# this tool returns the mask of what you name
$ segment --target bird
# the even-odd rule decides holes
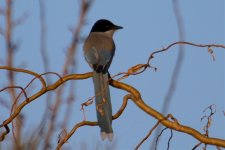
[[[95,95],[95,101],[97,118],[100,129],[100,135],[102,140],[107,139],[111,141],[113,140],[112,117],[112,109],[110,95],[109,84],[108,79],[109,81],[109,74],[108,70],[110,66],[114,56],[116,47],[113,38],[114,33],[118,30],[124,28],[114,24],[110,21],[106,19],[101,19],[96,21],[92,27],[90,32],[86,39],[85,39],[83,47],[84,57],[86,61],[93,70],[93,79]]]

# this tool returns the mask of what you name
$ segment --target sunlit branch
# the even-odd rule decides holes
[[[26,100],[26,99],[19,105],[18,106],[14,111],[11,116],[7,119],[1,124],[0,123],[0,128],[7,124],[11,123],[14,118],[19,114],[23,107],[27,105],[29,103],[46,93],[46,92],[54,90],[64,83],[65,82],[71,80],[79,80],[88,78],[92,76],[92,73],[88,73],[84,74],[75,74],[67,75],[58,80],[54,83],[48,86],[43,88],[36,93],[30,97],[28,97],[29,101]]]
[[[123,72],[117,73],[117,74],[112,76],[112,78],[123,75],[123,76],[118,79],[118,81],[119,81],[128,77],[131,75],[137,75],[143,73],[146,69],[150,68],[155,70],[156,72],[157,68],[152,65],[151,66],[151,61],[152,61],[156,54],[161,53],[165,51],[172,50],[169,48],[171,48],[176,45],[188,45],[203,48],[207,48],[207,49],[209,53],[213,58],[214,61],[215,57],[212,48],[220,48],[225,49],[225,45],[219,44],[198,44],[190,42],[183,41],[179,41],[171,44],[166,47],[159,50],[157,50],[150,54],[146,63],[147,64],[138,64],[129,68],[127,71],[128,72]]]
[[[162,120],[161,122],[165,127],[181,132],[188,134],[192,136],[203,143],[213,145],[224,147],[225,147],[225,140],[214,138],[207,137],[196,130],[190,127],[183,125],[182,125],[174,118],[172,121],[168,120],[163,120],[165,118],[162,114],[155,110],[151,107],[146,104],[145,103],[142,99],[140,94],[136,89],[131,86],[124,83],[113,80],[110,81],[112,82],[110,82],[113,87],[124,90],[132,94],[135,97],[132,100],[140,109],[148,114],[158,120]]]
[[[70,132],[63,137],[63,139],[60,139],[56,149],[59,150],[63,145],[64,144],[68,141],[70,137],[74,134],[77,129],[83,126],[96,126],[99,124],[96,122],[92,122],[84,120],[84,121],[81,122],[76,124]],[[113,121],[114,120],[118,118],[123,112],[125,109],[127,105],[128,100],[133,98],[133,96],[129,94],[125,96],[124,95],[123,102],[123,103],[120,108],[115,115],[112,116]]]

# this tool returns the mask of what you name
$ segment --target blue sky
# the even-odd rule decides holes
[[[114,59],[109,71],[112,75],[121,72],[125,71],[132,66],[141,63],[145,63],[151,52],[158,50],[178,40],[178,30],[173,10],[172,1],[154,0],[132,1],[125,0],[123,1],[116,0],[112,1],[95,1],[87,15],[87,22],[82,31],[81,36],[86,37],[95,21],[101,18],[105,18],[125,28],[116,33],[114,37],[117,49]],[[185,46],[185,56],[180,75],[178,80],[177,89],[172,100],[169,110],[180,123],[194,128],[201,132],[204,125],[199,119],[204,115],[203,110],[207,107],[212,104],[216,105],[217,112],[214,116],[212,126],[210,129],[210,136],[225,139],[225,118],[222,112],[225,110],[225,75],[224,71],[225,57],[224,49],[219,49],[213,48],[217,61],[213,61],[206,48],[200,48],[189,46]],[[180,1],[180,8],[184,23],[186,41],[202,44],[225,44],[225,21],[224,10],[225,5],[223,0],[212,1],[210,0],[194,0]],[[79,1],[73,0],[62,1],[56,0],[48,0],[46,4],[47,30],[47,51],[50,63],[51,71],[60,73],[66,56],[65,53],[71,41],[72,33],[68,30],[78,21]],[[26,68],[40,73],[44,73],[40,51],[40,45],[39,4],[37,0],[33,1],[21,0],[14,3],[14,18],[18,18],[26,11],[29,15],[26,21],[15,29],[14,41],[20,43],[20,48],[15,57],[15,65],[17,67],[24,63]],[[148,70],[137,76],[132,76],[122,81],[137,88],[142,94],[143,100],[152,107],[160,112],[164,97],[168,89],[172,72],[174,68],[178,52],[178,45],[168,51],[155,56],[152,64],[158,68],[157,73],[152,70]],[[144,113],[130,101],[122,116],[113,122],[115,137],[116,149],[133,149],[157,121]],[[66,146],[75,149],[79,149],[82,143],[86,143],[89,150],[98,143],[103,150],[105,144],[112,144],[108,142],[101,142],[98,127],[85,127],[80,129],[71,138]],[[81,81],[72,81],[75,85],[76,100],[74,107],[73,115],[68,126],[68,131],[72,128],[74,124],[82,120],[82,112],[79,111],[81,103],[93,96],[93,90],[92,79]],[[40,119],[45,103],[45,97],[43,96],[28,106],[22,111],[26,116],[27,121],[25,133],[29,131],[29,126],[35,126],[36,122]],[[193,148],[197,141],[188,135],[182,133],[174,132],[174,136],[171,142],[171,149],[189,149]],[[91,70],[84,60],[82,50],[82,43],[80,43],[75,57],[76,63],[75,73],[83,73]],[[120,107],[123,97],[126,93],[117,89],[111,88],[112,105],[114,113]],[[88,120],[96,120],[94,105],[86,108],[86,112]],[[166,149],[169,134],[168,130],[162,137],[159,149]],[[4,43],[0,45],[0,59],[5,60]],[[149,149],[152,137],[151,137],[142,145],[141,149]],[[24,84],[27,79],[18,75],[17,80],[18,84]],[[0,113],[1,122],[9,115],[4,111]],[[56,131],[53,143],[51,144],[55,145],[57,141],[57,135],[61,131]],[[62,120],[63,112],[66,110],[63,106],[58,121]],[[0,25],[4,26],[4,21],[1,15]],[[0,6],[4,7],[4,2],[0,0]],[[5,72],[0,72],[0,76],[5,76]],[[0,37],[1,43],[4,39]],[[1,81],[0,83],[6,83],[5,81]]]

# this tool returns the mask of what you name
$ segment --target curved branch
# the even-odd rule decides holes
[[[30,97],[29,98],[29,102],[28,100],[24,100],[15,110],[9,118],[5,120],[1,125],[0,123],[0,128],[12,122],[13,119],[19,114],[23,107],[30,103],[31,102],[44,94],[49,91],[54,90],[65,82],[71,80],[85,79],[91,77],[92,77],[92,73],[90,72],[91,73],[79,74],[75,74],[67,75],[61,78],[54,83],[50,85],[45,88],[43,88],[36,93]]]
[[[160,121],[158,121],[151,129],[149,132],[141,141],[136,147],[135,150],[139,150],[138,149],[149,137],[156,128],[160,123]]]
[[[97,122],[83,121],[81,122],[76,124],[70,132],[62,139],[61,139],[56,148],[56,150],[59,150],[69,139],[75,132],[79,127],[86,126],[97,126],[98,124]],[[125,96],[124,96],[123,100],[123,104],[122,105],[116,114],[112,116],[113,121],[114,120],[118,118],[123,112],[127,105],[128,100],[133,98],[134,97],[130,94],[129,94]]]
[[[166,47],[161,49],[161,50],[156,51],[152,53],[151,54],[147,62],[147,64],[150,64],[151,59],[153,59],[155,54],[160,53],[167,50],[176,45],[189,45],[199,47],[205,48],[203,47],[209,48],[213,47],[217,48],[221,48],[225,49],[225,45],[219,44],[198,44],[190,42],[182,41],[177,41],[179,42],[175,42],[171,44]]]
[[[83,126],[96,126],[99,124],[97,122],[83,121],[75,125],[71,131],[64,137],[65,138],[61,140],[58,144],[56,148],[56,150],[59,150],[62,146],[62,145],[68,141],[68,140],[74,133],[77,129]]]
[[[39,79],[42,84],[42,88],[45,88],[46,87],[46,83],[45,80],[41,77],[42,76],[32,71],[24,69],[9,67],[11,66],[0,66],[0,69],[13,71],[17,72],[21,72],[34,76]]]
[[[127,103],[129,99],[133,99],[134,97],[130,94],[126,94],[128,95],[124,96],[123,100],[123,104],[122,105],[116,114],[112,116],[113,121],[114,120],[118,118],[123,112],[125,109],[127,105]]]
[[[225,147],[225,140],[217,138],[206,137],[205,135],[192,128],[178,123],[175,118],[173,119],[174,121],[167,120],[163,120],[165,118],[162,114],[155,110],[151,107],[146,104],[142,99],[140,94],[138,90],[127,84],[113,80],[110,80],[110,83],[113,87],[121,89],[126,91],[132,94],[135,98],[131,100],[139,107],[139,108],[151,116],[158,120],[162,120],[161,123],[162,124],[166,127],[173,129],[177,131],[185,133],[190,135],[203,143],[211,145],[217,145],[215,146]]]
[[[6,87],[2,89],[0,89],[0,92],[2,92],[7,89],[14,88],[20,89],[21,91],[21,93],[23,93],[27,101],[28,99],[28,97],[23,87],[19,86],[10,86]]]
[[[128,72],[121,72],[111,77],[114,78],[118,76],[123,75],[123,76],[118,79],[120,80],[124,79],[131,75],[137,75],[143,73],[146,69],[151,68],[155,70],[156,72],[157,68],[153,66],[152,66],[150,62],[154,57],[155,54],[163,52],[168,50],[172,47],[176,45],[189,45],[197,47],[201,47],[204,48],[204,47],[208,48],[208,51],[213,58],[214,61],[215,59],[215,57],[211,48],[213,47],[217,48],[221,48],[225,49],[225,45],[219,44],[198,44],[190,42],[183,41],[179,41],[171,44],[166,47],[159,50],[157,50],[151,53],[148,59],[146,64],[140,64],[133,66],[126,71]]]
[[[177,131],[189,134],[203,143],[223,147],[225,147],[225,140],[214,138],[207,137],[196,130],[187,126],[181,125],[177,122],[175,118],[174,117],[173,121],[167,120],[163,120],[165,117],[160,113],[155,110],[146,104],[145,103],[142,99],[140,94],[138,90],[127,84],[120,82],[111,79],[109,82],[113,87],[124,90],[132,94],[132,97],[131,95],[125,96],[123,105],[122,105],[120,110],[116,114],[113,118],[116,119],[120,115],[121,115],[126,105],[128,99],[130,99],[142,110],[151,116],[158,120],[162,120],[161,123],[165,126],[171,129],[173,129]],[[20,104],[13,114],[0,125],[0,128],[12,122],[12,121],[20,112],[24,106],[25,106],[32,101],[36,99],[47,92],[55,89],[61,85],[65,82],[71,80],[86,79],[92,77],[92,73],[90,71],[89,73],[81,74],[75,74],[67,75],[58,80],[54,83],[46,87],[44,90],[42,89],[38,92],[30,97],[29,96],[29,101],[25,100]],[[83,121],[76,125],[73,129],[71,134],[67,135],[70,136],[75,132],[77,128],[81,126],[88,125],[94,126],[94,125],[98,123]]]
[[[138,149],[149,137],[152,133],[157,127],[161,122],[162,120],[158,120],[156,124],[153,126],[149,132],[142,140],[136,147],[135,150],[139,150]],[[168,114],[163,120],[166,120],[170,118],[173,120],[174,120],[173,116],[170,114]]]
[[[109,82],[112,86],[126,91],[132,94],[124,97],[124,101],[123,104],[118,112],[113,118],[114,119],[118,118],[121,115],[127,104],[127,100],[130,99],[142,110],[151,116],[158,120],[162,120],[161,122],[164,126],[174,130],[188,134],[199,140],[200,142],[211,145],[215,145],[221,147],[225,147],[225,140],[216,138],[212,138],[208,137],[194,129],[187,126],[181,125],[177,122],[175,118],[170,118],[173,120],[172,121],[168,119],[167,120],[163,120],[165,117],[160,113],[155,110],[151,107],[146,104],[145,103],[142,99],[140,94],[138,90],[137,90],[131,86],[121,82],[116,81],[112,79]],[[85,79],[91,77],[92,77],[92,73],[79,74],[75,74],[67,75],[61,78],[54,83],[48,86],[46,86],[46,84],[43,78],[38,74],[34,72],[28,70],[8,67],[9,66],[0,66],[0,69],[10,70],[12,71],[23,72],[34,76],[40,80],[43,86],[41,90],[40,90],[35,94],[28,98],[29,102],[27,99],[22,102],[12,114],[12,115],[1,124],[0,123],[0,128],[7,125],[12,122],[13,119],[19,114],[23,107],[27,105],[27,104],[41,96],[47,92],[55,89],[61,85],[65,82],[69,80],[74,80]],[[181,42],[176,42],[171,44],[165,48],[162,49],[158,51],[153,52],[150,56],[147,62],[149,62],[147,64],[143,64],[134,66],[131,70],[132,74],[138,74],[144,71],[146,68],[151,67],[150,65],[150,61],[153,57],[154,59],[154,54],[162,52],[167,50],[173,46],[177,44],[185,44],[200,47],[209,47],[207,48],[216,47],[225,48],[225,46],[224,45],[214,44],[194,44],[194,43],[179,41]],[[92,126],[96,123],[84,121],[79,123],[74,127],[70,136],[75,132],[78,127],[85,125],[92,125]],[[142,71],[138,72],[138,71],[142,69],[144,69]]]
[[[10,130],[8,126],[9,125],[6,125],[4,126],[5,130],[2,134],[1,132],[0,139],[0,141],[3,141],[4,140],[6,135],[10,132]]]

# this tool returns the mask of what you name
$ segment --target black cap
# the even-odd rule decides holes
[[[122,27],[114,24],[110,21],[105,19],[101,19],[97,21],[96,21],[91,30],[91,32],[105,32],[111,30],[116,30],[124,28]]]

